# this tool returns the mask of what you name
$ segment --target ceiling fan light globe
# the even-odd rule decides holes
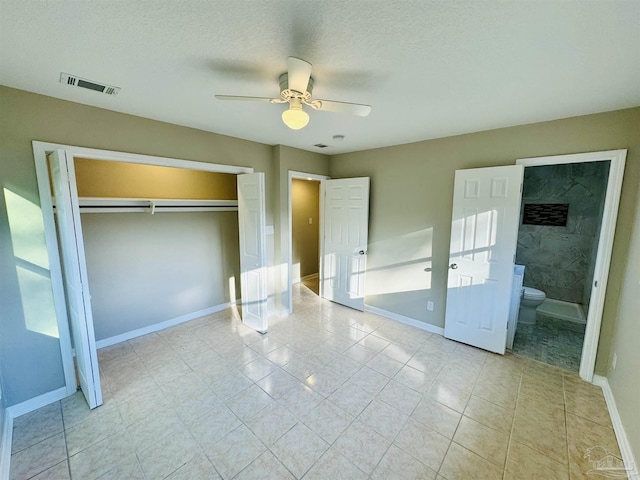
[[[285,110],[282,114],[282,119],[285,125],[291,129],[296,130],[302,129],[308,124],[309,120],[309,115],[304,111],[300,108],[292,108]]]

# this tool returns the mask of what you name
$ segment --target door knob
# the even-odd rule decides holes
[[[357,253],[360,255],[364,255],[367,253],[363,250],[361,250]]]
[[[458,265],[455,263],[451,263],[453,264],[450,264],[449,268],[454,270],[458,268]]]

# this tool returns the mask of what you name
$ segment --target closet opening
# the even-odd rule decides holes
[[[160,166],[75,158],[74,162],[82,231],[97,349],[112,345],[188,319],[213,313],[236,304],[236,292],[240,293],[236,175]]]
[[[75,392],[79,383],[90,409],[103,404],[101,377],[97,349],[122,343],[194,319],[208,316],[235,306],[237,296],[247,301],[253,297],[242,289],[245,271],[241,255],[243,224],[264,225],[264,174],[254,174],[251,168],[222,165],[91,149],[38,142],[33,142],[41,204],[51,268],[54,300],[60,333],[67,396]],[[263,230],[244,232],[244,243],[264,244]],[[258,335],[237,308],[232,316],[246,325],[235,325],[247,330],[247,334]],[[248,182],[263,187],[251,190],[252,196],[240,188],[239,173],[245,186]],[[246,205],[250,203],[256,218],[248,217],[238,201],[239,194]],[[249,274],[259,277],[266,268],[252,265]],[[164,360],[157,356],[159,368]]]

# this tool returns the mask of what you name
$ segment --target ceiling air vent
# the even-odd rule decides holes
[[[320,143],[313,145],[318,148],[327,148],[328,146],[328,145]]]
[[[83,88],[91,90],[109,95],[116,95],[120,92],[120,87],[116,87],[103,84],[92,81],[85,79],[72,75],[65,73],[61,73],[60,78],[60,83],[75,87]]]

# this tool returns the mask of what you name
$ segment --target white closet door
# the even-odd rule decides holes
[[[237,179],[238,201],[238,211],[240,246],[241,296],[242,304],[242,321],[248,326],[262,333],[266,332],[268,328],[267,311],[267,289],[265,199],[264,173],[259,173],[238,175]]]
[[[445,337],[501,354],[505,351],[517,238],[524,167],[520,165],[463,170],[456,171],[454,189],[445,326]]]
[[[360,310],[364,310],[366,260],[368,236],[369,177],[328,180],[324,182],[323,210],[324,214],[324,231],[321,280],[323,296],[329,300]]]
[[[76,356],[77,373],[83,393],[91,409],[103,404],[90,297],[86,264],[79,213],[77,190],[72,159],[67,159],[65,150],[56,150],[50,156],[50,166],[56,206],[56,214],[60,238],[60,246],[64,270],[64,283],[67,297],[69,317]]]

